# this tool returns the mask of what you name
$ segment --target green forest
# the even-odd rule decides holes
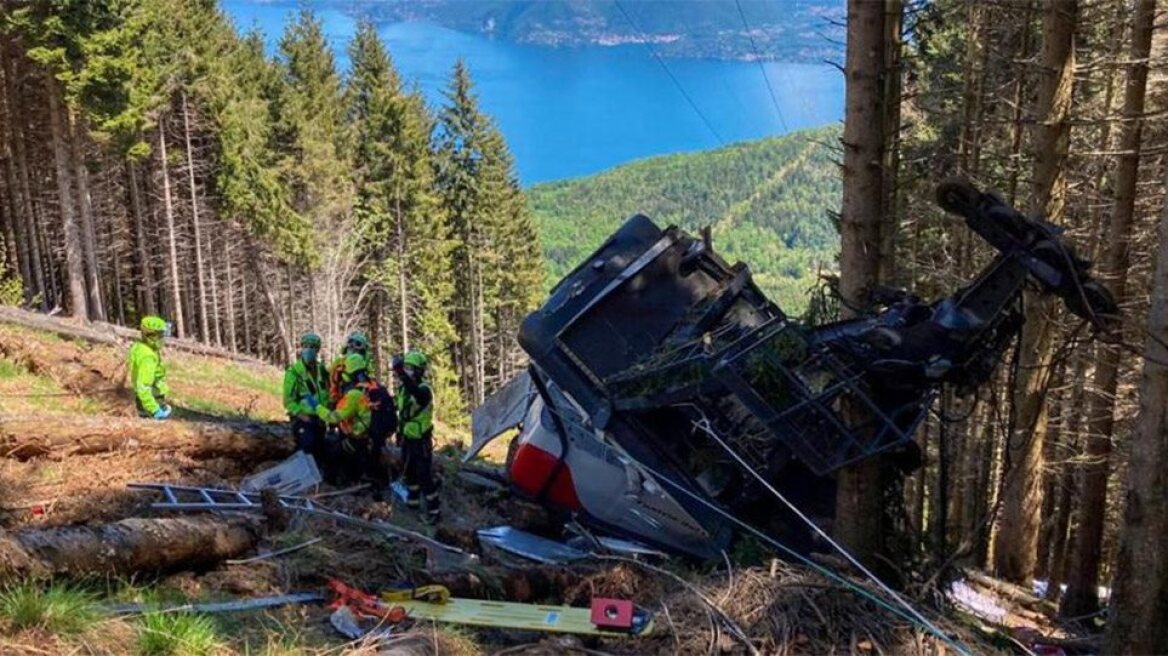
[[[711,225],[714,245],[729,260],[747,262],[760,286],[790,314],[801,313],[819,274],[835,271],[839,241],[833,216],[838,209],[841,186],[838,159],[839,128],[829,127],[754,142],[735,144],[713,151],[657,157],[629,164],[589,177],[538,185],[527,191],[543,239],[549,283],[555,282],[579,263],[631,214],[643,213],[661,226],[676,225],[692,230]]]
[[[403,80],[371,23],[362,23],[347,49],[351,70],[342,76],[320,22],[307,9],[290,21],[271,56],[260,33],[239,35],[214,0],[53,0],[5,4],[0,13],[0,219],[3,301],[85,319],[135,325],[142,315],[160,313],[175,324],[178,336],[282,363],[302,331],[317,330],[331,349],[355,329],[369,332],[377,361],[412,347],[430,353],[441,405],[452,419],[499,380],[506,380],[522,360],[512,335],[543,289],[538,239],[505,142],[490,118],[479,111],[469,67],[454,61],[442,106],[430,108],[410,80]]]

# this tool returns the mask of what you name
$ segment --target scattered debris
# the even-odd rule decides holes
[[[336,608],[329,618],[329,622],[339,634],[351,640],[358,640],[364,638],[377,639],[383,637],[387,637],[392,634],[392,628],[373,618],[359,616],[348,606],[343,606]]]
[[[239,489],[248,492],[258,492],[264,489],[273,489],[278,495],[294,495],[319,485],[323,480],[314,458],[302,451],[296,451],[291,457],[270,468],[243,479]]]
[[[375,596],[334,579],[329,581],[328,587],[334,592],[335,596],[329,607],[335,610],[346,608],[355,616],[373,618],[382,622],[393,624],[399,623],[406,619],[407,615],[405,610],[397,604],[388,604]]]
[[[561,564],[584,559],[588,554],[571,546],[545,538],[508,526],[500,526],[476,531],[481,542],[498,548],[504,551],[546,564]]]
[[[162,607],[152,604],[121,604],[103,607],[108,613],[117,615],[130,614],[187,612],[202,613],[239,612],[297,604],[316,603],[328,601],[324,595],[313,592],[304,592],[283,595],[223,602],[185,604]]]
[[[245,564],[262,561],[297,551],[322,541],[324,537],[318,537],[302,543],[285,548],[244,559],[230,559],[225,561],[226,564],[232,565]]]
[[[441,542],[417,532],[384,522],[362,519],[320,506],[307,497],[278,496],[280,507],[292,512],[333,520],[417,542],[427,547],[436,567],[460,566],[478,558],[458,548]],[[155,490],[163,493],[167,500],[151,504],[156,509],[187,511],[238,511],[259,512],[263,510],[259,494],[241,491],[157,483],[130,483],[129,488]]]

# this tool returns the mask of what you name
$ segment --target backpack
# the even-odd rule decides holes
[[[387,438],[397,429],[397,421],[396,410],[393,398],[389,391],[376,380],[371,379],[362,384],[366,400],[371,412],[371,417],[369,431],[370,436],[376,438]]]

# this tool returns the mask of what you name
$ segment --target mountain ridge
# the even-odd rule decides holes
[[[625,218],[640,212],[662,226],[677,225],[692,231],[711,225],[714,245],[728,260],[741,260],[749,265],[759,286],[791,314],[801,312],[820,272],[835,271],[839,245],[836,227],[830,216],[839,206],[840,180],[832,149],[841,132],[835,125],[700,152],[653,157],[628,163],[591,176],[535,185],[526,192],[541,233],[549,285],[557,281],[597,247]]]

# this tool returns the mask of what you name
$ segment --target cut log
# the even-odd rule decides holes
[[[1041,614],[1046,617],[1052,617],[1057,613],[1057,609],[1051,602],[1037,597],[1030,591],[1020,586],[988,576],[981,572],[967,569],[964,573],[969,581],[1006,599],[1012,603]]]
[[[236,518],[231,520],[212,517],[182,517],[153,519],[133,518],[103,525],[30,529],[9,533],[0,533],[0,581],[20,577],[39,577],[150,574],[212,565],[226,559],[236,557],[253,549],[260,535],[260,522],[254,519]]]
[[[27,417],[7,419],[0,416],[0,457],[22,460],[38,457],[58,459],[76,455],[86,455],[124,450],[131,451],[157,450],[180,453],[195,459],[230,458],[246,462],[260,462],[282,459],[291,454],[295,448],[284,424],[237,421],[210,422],[180,421],[160,422],[148,419],[109,417],[80,417],[58,418],[48,421]]]
[[[122,345],[138,336],[140,332],[134,329],[102,322],[93,322],[83,323],[10,307],[0,307],[0,322],[52,333],[65,338],[79,339],[102,344]],[[167,348],[195,354],[224,358],[239,362],[258,364],[270,364],[260,359],[209,346],[187,339],[167,339]]]

